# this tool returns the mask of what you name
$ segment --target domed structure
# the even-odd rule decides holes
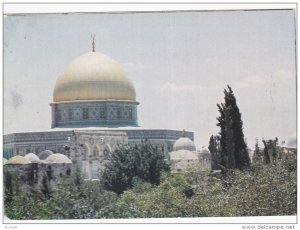
[[[212,165],[211,158],[211,154],[207,146],[203,146],[200,151],[199,156],[199,158],[201,165],[202,168],[205,168],[210,170],[211,168],[211,163]]]
[[[183,161],[181,160],[198,161],[199,159],[198,154],[194,151],[185,150],[181,149],[181,150],[174,151],[170,153],[170,160],[176,161],[178,160]]]
[[[199,155],[197,151],[196,152],[196,147],[192,140],[185,136],[185,130],[183,130],[183,132],[182,137],[176,140],[176,141],[173,146],[173,151],[169,153],[169,159],[171,163],[171,172],[176,173],[181,171],[189,166],[198,162],[199,162]]]
[[[38,152],[38,156],[40,160],[44,160],[49,157],[49,156],[53,154],[53,152],[49,150],[45,150],[43,151],[39,153]]]
[[[6,163],[6,165],[17,165],[30,164],[31,162],[29,160],[22,156],[18,155],[15,156],[9,159]]]
[[[52,113],[52,128],[57,127],[69,127],[122,126],[137,126],[137,114],[136,107],[138,104],[134,87],[132,83],[128,78],[123,68],[118,62],[103,54],[96,52],[89,52],[80,56],[71,62],[57,79],[53,94]]]
[[[174,144],[173,147],[173,151],[183,150],[196,151],[196,147],[193,141],[188,138],[183,136],[184,137],[179,138]]]
[[[204,155],[205,154],[210,154],[210,152],[207,146],[203,146],[200,151],[200,153]]]
[[[132,82],[128,79],[122,66],[117,62],[111,58],[103,54],[96,52],[89,52],[80,56],[70,63],[56,81],[53,97],[54,102],[86,100],[118,100],[135,101],[136,99],[135,90]]]
[[[29,153],[24,156],[24,157],[30,161],[32,163],[41,163],[41,161],[37,155],[33,153]]]
[[[3,158],[3,165],[5,165],[8,160],[5,158]]]
[[[72,164],[72,162],[68,157],[64,155],[59,153],[57,153],[50,155],[44,162],[47,164],[51,164],[56,163],[61,164],[65,163],[63,164]]]
[[[137,108],[136,93],[133,85],[120,64],[111,58],[95,51],[93,35],[93,52],[86,53],[73,60],[63,69],[56,82],[53,93],[53,100],[50,104],[52,121],[51,126],[52,130],[33,132],[11,133],[4,136],[3,156],[8,159],[15,155],[24,155],[30,151],[38,155],[24,158],[29,163],[27,158],[34,162],[38,157],[43,165],[28,164],[29,168],[45,170],[51,170],[68,174],[70,171],[72,162],[81,169],[84,179],[96,179],[110,157],[111,153],[120,145],[141,145],[146,139],[165,155],[172,151],[173,143],[177,140],[177,144],[183,140],[178,140],[183,132],[179,130],[160,128],[148,128],[138,127],[137,116]],[[188,141],[193,140],[194,136],[193,132],[187,132]],[[187,153],[181,157],[191,159],[195,159],[194,155]],[[183,149],[194,149],[192,144],[183,144]],[[58,152],[66,155],[57,155],[52,152]],[[180,157],[179,153],[173,157]],[[44,165],[48,163],[54,165]]]

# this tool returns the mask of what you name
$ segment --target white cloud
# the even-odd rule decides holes
[[[153,66],[144,64],[145,63],[130,62],[125,62],[127,63],[122,63],[123,67],[125,67],[125,69],[131,68],[138,69],[143,69],[141,70],[149,69],[153,68]]]
[[[160,91],[176,92],[189,91],[194,91],[203,90],[203,87],[197,84],[183,84],[179,85],[175,83],[171,82],[165,82],[165,83],[155,88]]]
[[[288,82],[292,82],[296,80],[295,76],[296,75],[291,72],[283,69],[280,69],[275,72],[273,72],[269,74],[263,73],[254,75],[250,75],[246,77],[245,77],[240,81],[235,82],[234,84],[239,87],[244,88],[242,87],[256,86],[267,85],[276,84],[280,84]]]

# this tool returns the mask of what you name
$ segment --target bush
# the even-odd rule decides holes
[[[115,193],[108,192],[104,190],[100,182],[101,181],[81,181],[80,183],[76,183],[76,177],[73,181],[62,181],[54,186],[52,183],[51,197],[45,197],[43,193],[43,186],[37,187],[23,187],[23,192],[18,193],[14,192],[10,203],[5,204],[5,213],[9,219],[25,219],[29,220],[44,219],[80,219],[105,218],[109,215],[117,197]]]
[[[125,191],[120,195],[104,190],[101,181],[78,181],[78,176],[72,181],[63,181],[52,188],[51,198],[47,199],[42,193],[38,187],[32,187],[21,193],[15,181],[9,182],[10,176],[5,175],[5,184],[13,189],[5,188],[5,196],[11,197],[5,203],[5,213],[9,219],[66,219],[121,218],[156,218],[175,217],[252,216],[297,215],[297,168],[296,153],[285,155],[267,165],[262,162],[255,163],[247,170],[228,170],[225,175],[220,173],[217,177],[203,171],[197,165],[180,174],[161,173],[161,183],[157,185],[146,182],[138,177],[132,178],[132,188]]]
[[[174,217],[179,217],[183,215],[182,211],[184,211],[182,208],[186,200],[183,193],[184,183],[181,178],[183,177],[170,175],[167,179],[157,186],[152,186],[150,189],[148,184],[139,185],[139,187],[143,187],[145,188],[144,192],[137,191],[136,188],[126,191],[121,195],[120,199],[116,202],[116,206],[119,211],[118,214],[120,218],[151,218]]]
[[[286,215],[295,215],[297,212],[297,192],[296,165],[296,161],[292,160],[295,159],[293,155],[276,161],[269,165],[259,164],[254,164],[248,172],[243,172],[235,171],[233,175],[233,182],[231,187],[229,188],[228,193],[230,200],[236,207],[237,211],[236,216],[263,216]]]
[[[101,181],[103,182],[104,188],[115,193],[120,194],[127,189],[133,187],[135,180],[139,180],[153,184],[159,184],[161,177],[162,171],[168,171],[170,166],[164,161],[164,156],[157,148],[146,142],[141,145],[133,147],[125,146],[120,147],[115,150],[112,154],[110,159],[105,166],[104,170],[101,174]]]

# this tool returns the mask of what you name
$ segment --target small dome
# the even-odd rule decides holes
[[[39,153],[38,152],[38,156],[40,160],[44,160],[49,157],[49,156],[53,154],[53,152],[49,150],[45,150],[43,151]]]
[[[41,163],[41,161],[37,155],[33,153],[29,153],[24,156],[24,157],[30,161],[32,163]]]
[[[191,151],[182,149],[180,150],[174,151],[169,153],[170,159],[171,160],[175,160],[173,161],[180,160],[198,160],[199,158],[199,157],[196,151]]]
[[[67,164],[71,164],[72,162],[68,157],[62,154],[58,153],[54,154],[53,154],[48,157],[44,162],[47,164],[47,163],[50,164],[56,163],[60,164],[64,163]]]
[[[174,143],[173,148],[174,151],[183,150],[196,151],[196,147],[192,140],[191,140],[187,137],[182,137],[180,138]]]
[[[136,95],[134,87],[132,83],[128,78],[123,68],[119,63],[108,56],[97,52],[88,52],[78,57],[69,64],[61,75],[57,79],[53,95],[53,101],[56,102],[91,100],[117,100],[136,101]]]
[[[14,165],[18,164],[16,165],[30,164],[31,162],[29,160],[22,156],[18,155],[15,156],[9,159],[6,163],[6,165]]]
[[[200,151],[201,154],[210,154],[210,152],[207,146],[203,146]]]

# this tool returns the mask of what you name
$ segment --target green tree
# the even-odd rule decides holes
[[[253,155],[253,162],[262,162],[262,155],[261,151],[259,147],[259,143],[257,138],[256,140],[255,147]]]
[[[11,203],[13,195],[14,190],[13,187],[13,173],[10,171],[4,168],[4,199],[4,203],[8,205]]]
[[[236,168],[242,170],[250,167],[250,159],[248,154],[247,147],[246,143],[244,139],[243,128],[243,123],[241,118],[241,114],[237,105],[236,99],[230,86],[228,86],[228,90],[224,89],[225,99],[225,103],[217,104],[220,114],[220,115],[217,119],[218,123],[217,124],[220,128],[221,158],[222,158],[221,162],[223,166],[230,169],[234,169]]]
[[[104,169],[101,175],[101,179],[103,183],[105,189],[116,192],[117,194],[121,194],[125,190],[132,187],[134,183],[137,179],[154,184],[159,184],[162,171],[169,171],[169,166],[166,162],[162,153],[155,147],[146,141],[140,145],[132,147],[128,146],[121,146],[116,149],[112,154],[110,160],[106,164]]]
[[[50,199],[52,191],[51,185],[49,180],[46,174],[43,174],[41,186],[41,192],[44,194],[45,198]]]
[[[209,144],[208,148],[211,154],[211,166],[212,170],[216,170],[221,168],[218,166],[222,164],[221,154],[220,143],[220,136],[216,135],[217,136],[212,135],[210,138]]]
[[[13,189],[10,204],[4,203],[5,214],[8,218],[18,220],[61,219],[126,218],[161,218],[165,217],[236,216],[261,216],[296,215],[297,211],[297,152],[284,153],[281,158],[266,164],[262,162],[254,162],[248,170],[230,170],[225,174],[217,175],[202,171],[199,165],[192,166],[182,173],[178,174],[173,174],[166,172],[162,173],[159,186],[144,181],[135,176],[132,181],[132,188],[128,189],[118,196],[116,193],[104,190],[100,181],[82,181],[79,190],[76,182],[76,178],[74,174],[72,180],[64,180],[57,183],[53,188],[51,196],[48,200],[39,189],[29,192],[23,186],[17,194]],[[13,180],[13,188],[21,181]],[[223,186],[229,182],[230,186]],[[3,184],[10,187],[9,183]]]
[[[236,211],[235,216],[259,216],[292,215],[296,215],[297,211],[297,187],[296,154],[290,154],[274,162],[271,161],[268,165],[262,162],[254,163],[249,171],[241,171],[235,170],[231,177],[232,184],[227,192],[230,203],[236,207]]]
[[[277,136],[274,140],[270,139],[271,140],[262,140],[262,141],[264,145],[264,160],[266,164],[270,164],[272,160],[273,161],[277,159],[277,157],[281,157],[280,156],[277,152],[278,152],[277,149],[278,139]]]

